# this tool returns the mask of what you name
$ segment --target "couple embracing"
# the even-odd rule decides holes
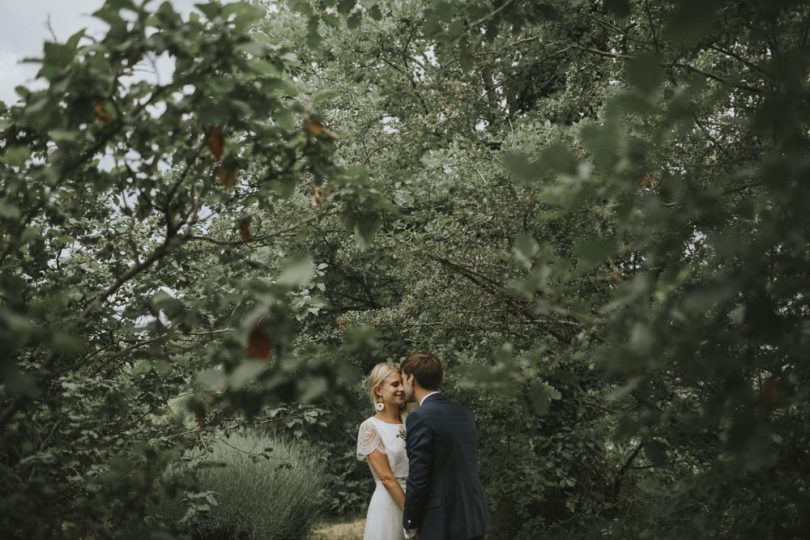
[[[396,540],[416,537],[420,540],[468,540],[482,538],[490,528],[490,517],[479,476],[476,451],[477,433],[473,416],[466,408],[448,399],[439,392],[442,376],[442,365],[436,357],[427,353],[412,353],[399,366],[383,363],[374,367],[369,377],[368,390],[377,413],[360,424],[357,446],[358,459],[367,460],[376,484],[367,512],[364,540]],[[406,424],[401,423],[406,402],[416,402],[419,406],[407,415]]]

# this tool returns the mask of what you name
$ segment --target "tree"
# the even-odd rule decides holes
[[[800,537],[806,528],[807,367],[807,186],[808,12],[802,2],[605,0],[581,2],[300,0],[272,7],[250,36],[251,6],[204,4],[201,16],[182,23],[166,4],[153,11],[111,0],[99,14],[112,26],[105,40],[46,44],[42,73],[51,86],[3,113],[2,180],[1,338],[12,354],[3,371],[3,480],[18,487],[3,498],[3,528],[19,536],[73,536],[103,529],[112,516],[142,512],[173,452],[248,417],[318,434],[332,466],[332,509],[346,511],[363,502],[363,471],[348,451],[353,431],[364,412],[356,374],[418,348],[436,351],[448,365],[447,391],[474,408],[481,433],[482,472],[495,519],[494,537],[645,537],[722,536]],[[164,53],[177,58],[172,82],[158,86],[126,79],[141,57]],[[164,405],[185,391],[199,426],[167,425]]]
[[[316,377],[290,354],[297,321],[317,311],[317,305],[305,291],[317,272],[310,256],[286,252],[276,242],[335,211],[350,223],[363,223],[359,212],[372,212],[354,172],[337,167],[330,161],[334,139],[302,98],[289,70],[298,62],[295,53],[249,31],[264,11],[247,3],[204,3],[185,21],[170,5],[111,0],[94,14],[110,26],[99,41],[78,32],[64,43],[46,42],[39,75],[48,85],[38,92],[19,87],[20,103],[0,110],[3,133],[0,154],[2,249],[0,256],[0,341],[4,350],[0,416],[3,495],[0,527],[6,536],[21,538],[102,535],[116,516],[142,512],[177,444],[186,428],[170,420],[165,403],[186,389],[199,389],[186,402],[201,423],[219,398],[253,415],[265,400],[283,395],[311,400],[324,392],[325,371]],[[301,216],[287,200],[329,179],[333,183],[334,210],[311,209]],[[169,81],[152,82],[134,75],[157,58],[169,58],[175,68]],[[276,215],[284,225],[274,229],[251,214]],[[201,264],[214,265],[208,274]]]
[[[504,537],[557,527],[561,536],[595,529],[622,536],[801,536],[804,481],[796,480],[805,433],[803,369],[807,227],[804,221],[807,126],[807,14],[801,2],[781,1],[764,7],[755,2],[411,2],[402,3],[294,2],[322,51],[306,58],[312,86],[338,90],[327,116],[339,130],[338,159],[366,164],[376,188],[391,195],[401,212],[384,221],[372,251],[357,253],[325,234],[324,249],[335,255],[326,275],[329,304],[346,310],[337,323],[361,322],[378,329],[393,359],[413,348],[430,348],[442,354],[454,370],[470,368],[453,386],[504,390],[518,402],[487,393],[466,395],[483,418],[485,471]],[[524,401],[532,415],[519,414]]]

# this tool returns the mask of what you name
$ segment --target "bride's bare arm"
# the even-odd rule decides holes
[[[390,467],[387,457],[376,449],[367,455],[369,464],[370,464],[376,476],[381,482],[401,510],[404,509],[404,492],[399,482],[394,475]]]

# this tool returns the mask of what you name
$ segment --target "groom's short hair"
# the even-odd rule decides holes
[[[438,358],[429,353],[421,352],[413,352],[402,362],[400,367],[403,373],[407,375],[413,374],[415,378],[421,386],[427,390],[434,390],[438,389],[441,383],[443,375],[441,363]]]

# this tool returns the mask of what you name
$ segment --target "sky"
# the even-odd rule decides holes
[[[93,18],[91,14],[103,5],[104,0],[0,0],[0,99],[8,104],[15,102],[17,98],[14,87],[21,84],[29,85],[39,68],[37,64],[19,64],[22,59],[28,57],[41,57],[44,40],[53,40],[46,24],[49,18],[54,32],[59,41],[63,41],[82,28],[87,28],[92,35],[104,32],[107,27],[102,21]],[[194,4],[203,0],[171,0],[176,10],[186,15],[193,9]],[[154,0],[152,4],[156,7],[164,0]]]

